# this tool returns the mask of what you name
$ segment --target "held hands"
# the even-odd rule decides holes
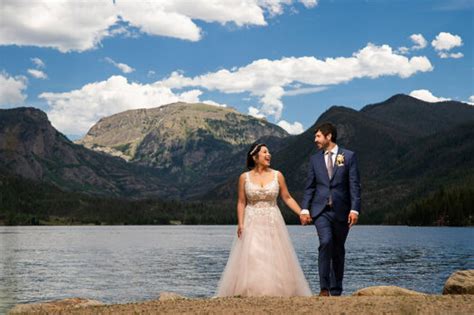
[[[349,227],[350,228],[357,223],[358,219],[358,215],[356,213],[352,212],[350,212],[348,217],[348,221]]]
[[[312,221],[311,217],[309,216],[311,215],[304,214],[300,214],[299,217],[301,224],[304,225],[310,224]]]

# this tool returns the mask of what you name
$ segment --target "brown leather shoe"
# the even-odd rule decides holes
[[[330,296],[329,292],[330,291],[326,289],[322,289],[319,294],[319,296]]]

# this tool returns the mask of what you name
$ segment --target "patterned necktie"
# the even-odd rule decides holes
[[[330,150],[327,155],[328,155],[328,162],[327,166],[329,179],[331,179],[333,175],[333,169],[332,154],[333,154]],[[330,206],[332,206],[332,199],[331,194],[329,195],[328,204]]]
[[[334,154],[330,151],[328,151],[328,161],[327,165],[328,175],[331,180],[333,173],[333,167],[332,154]]]

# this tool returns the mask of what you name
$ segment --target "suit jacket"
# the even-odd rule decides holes
[[[327,204],[331,194],[332,198],[332,202],[336,219],[342,221],[347,221],[350,210],[355,210],[361,213],[360,183],[360,179],[355,152],[339,147],[336,156],[336,163],[334,163],[333,175],[331,179],[329,178],[324,157],[324,150],[320,150],[310,158],[308,173],[303,197],[302,208],[310,210],[311,217],[316,218],[323,210]],[[342,164],[338,166],[337,159],[337,155],[342,155],[344,159]]]

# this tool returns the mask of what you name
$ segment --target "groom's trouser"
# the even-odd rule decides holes
[[[343,288],[342,286],[344,270],[345,250],[345,243],[349,229],[347,221],[343,222],[337,220],[335,217],[334,209],[327,206],[318,217],[313,220],[318,233],[319,241],[318,272],[319,270],[320,286],[321,290],[326,289],[330,291],[331,295],[341,295]]]

